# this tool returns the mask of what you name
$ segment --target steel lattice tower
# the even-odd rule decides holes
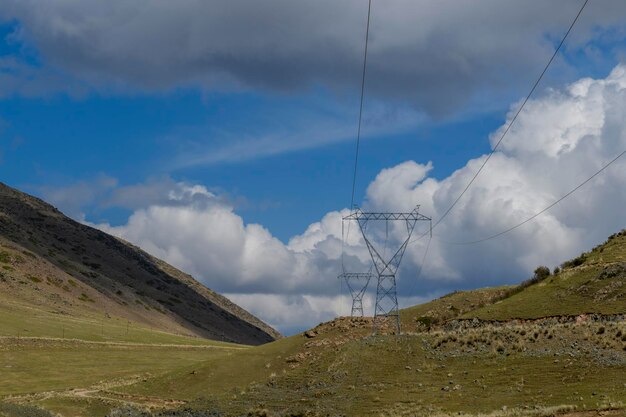
[[[364,314],[363,309],[362,301],[368,285],[374,274],[369,272],[365,273],[351,273],[345,272],[339,275],[339,279],[344,279],[352,298],[352,302],[351,317],[363,317]]]
[[[379,317],[390,317],[395,318],[397,335],[401,332],[396,283],[396,275],[407,246],[418,221],[430,221],[430,229],[432,234],[432,223],[431,218],[419,214],[419,204],[411,213],[367,212],[357,209],[348,216],[344,217],[344,220],[352,220],[358,223],[378,276],[374,322],[375,331]],[[407,234],[406,238],[397,250],[391,254],[390,258],[376,249],[373,242],[366,233],[367,224],[372,221],[384,221],[387,226],[390,221],[401,221],[405,222]]]

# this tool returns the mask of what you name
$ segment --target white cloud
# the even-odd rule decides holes
[[[296,237],[287,246],[272,236],[268,230],[257,224],[245,224],[242,218],[234,212],[232,207],[221,204],[199,204],[193,201],[187,205],[153,205],[135,211],[124,226],[112,227],[105,224],[96,225],[101,229],[123,238],[193,274],[214,289],[222,292],[298,294],[302,293],[319,294],[334,293],[334,289],[328,288],[329,283],[336,281],[336,267],[341,255],[341,213],[329,213],[323,222],[312,226],[303,235]],[[357,262],[356,255],[366,255],[356,244],[354,249],[347,247],[352,263]],[[351,242],[358,242],[358,237],[353,237]],[[207,190],[200,188],[202,195]],[[198,187],[186,187],[190,190]]]
[[[198,86],[211,90],[236,89],[263,89],[267,91],[302,91],[320,86],[339,92],[356,91],[362,58],[366,4],[358,0],[301,2],[274,0],[259,2],[232,0],[135,1],[59,0],[5,0],[0,7],[0,18],[20,21],[19,29],[11,36],[12,42],[24,42],[46,64],[106,93],[144,90],[155,91]],[[530,80],[550,55],[555,39],[560,37],[578,10],[579,4],[568,0],[538,1],[512,1],[476,0],[471,2],[411,0],[388,0],[373,5],[368,82],[368,93],[379,98],[409,102],[431,114],[446,113],[489,89],[493,93],[512,90],[510,80]],[[599,53],[619,53],[626,6],[622,0],[607,0],[599,4],[589,4],[567,46],[593,58]],[[590,40],[611,42],[611,51],[593,44]]]
[[[623,208],[626,204],[626,160],[618,162],[578,193],[530,223],[501,238],[471,246],[450,245],[445,242],[473,240],[499,232],[538,212],[584,180],[626,148],[626,67],[618,65],[606,79],[595,80],[583,79],[564,89],[530,101],[510,134],[465,196],[437,229],[420,282],[414,279],[427,241],[423,239],[409,246],[399,278],[399,291],[404,303],[416,299],[423,300],[450,290],[521,281],[539,264],[555,265],[602,241],[610,234],[623,227]],[[213,289],[224,292],[262,318],[288,332],[308,326],[348,310],[348,299],[340,297],[337,276],[341,270],[342,235],[341,217],[346,215],[346,210],[329,213],[284,245],[260,225],[248,224],[227,205],[221,203],[199,204],[194,195],[210,196],[206,188],[178,184],[187,193],[186,204],[166,204],[157,201],[135,212],[123,227],[101,227],[134,243],[193,274]],[[487,156],[470,161],[444,180],[427,177],[433,166],[409,161],[381,171],[367,189],[366,210],[410,210],[417,203],[421,204],[423,213],[437,218],[457,197]],[[367,252],[354,225],[345,247],[345,263],[351,271],[367,270],[369,264]],[[389,232],[390,245],[397,245],[402,235],[402,228],[394,225]],[[382,245],[383,233],[373,236]],[[371,293],[367,302],[371,308]]]

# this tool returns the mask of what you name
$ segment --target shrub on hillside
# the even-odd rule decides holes
[[[438,323],[438,320],[435,318],[427,316],[422,316],[424,317],[419,317],[415,318],[416,323],[421,327],[424,328],[429,331],[432,327]]]
[[[561,269],[566,269],[576,267],[581,265],[585,263],[587,259],[587,253],[584,253],[579,256],[571,260],[565,262],[561,264]]]
[[[535,269],[533,279],[536,282],[540,282],[544,280],[551,275],[550,269],[548,267],[544,266],[540,266]]]
[[[552,275],[549,268],[545,266],[540,266],[535,269],[534,274],[532,278],[522,282],[519,286],[509,291],[509,296],[513,295],[530,286],[541,282]]]

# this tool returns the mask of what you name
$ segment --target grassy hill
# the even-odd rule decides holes
[[[0,405],[0,417],[17,417],[34,414],[28,407],[41,407],[63,416],[168,417],[245,416],[252,417],[337,416],[354,417],[471,416],[510,417],[515,416],[610,417],[626,416],[626,303],[621,266],[626,252],[626,232],[620,232],[590,252],[565,263],[558,274],[522,285],[457,292],[401,312],[405,334],[393,336],[391,324],[372,337],[372,318],[339,318],[306,332],[256,347],[239,347],[231,345],[193,346],[190,339],[181,338],[171,344],[156,343],[147,337],[147,343],[103,342],[0,338],[0,364],[9,364],[0,376],[0,397],[5,396],[5,406]],[[51,357],[77,366],[55,367]],[[111,334],[125,330],[111,328]],[[43,369],[34,379],[35,369]]]
[[[0,335],[19,336],[71,337],[92,340],[113,340],[140,341],[150,337],[158,341],[171,340],[171,334],[247,344],[259,344],[269,342],[281,336],[275,330],[224,297],[204,287],[190,276],[151,256],[140,249],[100,231],[71,220],[45,202],[0,184]]]
[[[322,416],[327,415],[363,416],[466,415],[554,415],[557,410],[622,408],[626,399],[623,376],[626,369],[626,354],[621,336],[626,333],[624,324],[585,323],[578,326],[555,325],[548,328],[535,325],[514,325],[501,328],[489,327],[471,330],[428,332],[398,337],[392,335],[368,337],[371,326],[357,327],[357,337],[348,319],[321,326],[315,339],[299,335],[246,351],[225,353],[199,365],[190,366],[146,382],[116,389],[130,398],[154,395],[184,402],[198,410],[217,409],[228,415]]]
[[[421,331],[444,323],[449,320],[457,318],[465,314],[481,308],[486,305],[490,305],[507,296],[516,287],[510,286],[500,286],[502,287],[484,288],[467,291],[457,291],[430,302],[404,309],[400,313],[403,331],[407,332],[416,331]]]
[[[339,319],[323,324],[308,332],[247,351],[226,353],[199,366],[190,367],[147,381],[118,389],[131,397],[152,393],[187,402],[198,409],[217,408],[229,415],[344,415],[348,416],[481,415],[501,416],[526,415],[586,415],[575,410],[604,410],[605,415],[626,415],[626,381],[623,377],[626,370],[626,324],[623,319],[603,318],[584,320],[545,318],[557,316],[577,316],[584,313],[626,314],[626,302],[621,265],[626,254],[626,232],[620,232],[590,252],[563,264],[563,270],[538,283],[456,292],[425,304],[402,310],[401,317],[406,334],[371,336],[371,319]],[[501,320],[492,324],[467,322],[467,326],[458,325],[461,318],[470,319]],[[545,319],[526,322],[512,319]],[[205,384],[214,380],[220,384]],[[448,326],[453,319],[457,325]]]
[[[477,318],[487,320],[533,319],[549,316],[564,316],[596,313],[608,315],[626,313],[626,230],[613,235],[604,243],[572,260],[565,262],[559,272],[548,277],[535,285],[531,285],[494,304],[465,313],[462,318]]]

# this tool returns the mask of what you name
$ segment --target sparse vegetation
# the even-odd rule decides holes
[[[14,404],[0,403],[0,416],[5,417],[54,417],[54,415],[47,411],[40,408],[29,406]]]
[[[27,278],[31,281],[35,283],[41,283],[42,281],[42,279],[36,276],[32,275],[28,275]]]
[[[5,251],[0,251],[0,263],[10,263],[12,258],[11,257],[9,253]]]
[[[106,417],[221,417],[225,416],[219,410],[201,410],[188,408],[184,408],[175,410],[171,410],[152,412],[144,410],[140,410],[130,407],[125,407],[112,410]],[[249,417],[253,416],[249,413]]]
[[[540,266],[535,269],[533,279],[532,278],[533,283],[537,283],[542,281],[549,277],[551,273],[549,268],[545,266]]]
[[[81,301],[94,303],[95,301],[86,294],[85,293],[81,293],[79,297],[77,298]]]
[[[585,263],[587,259],[587,253],[584,253],[571,260],[565,262],[561,264],[561,269],[567,269],[576,267],[581,265]]]

